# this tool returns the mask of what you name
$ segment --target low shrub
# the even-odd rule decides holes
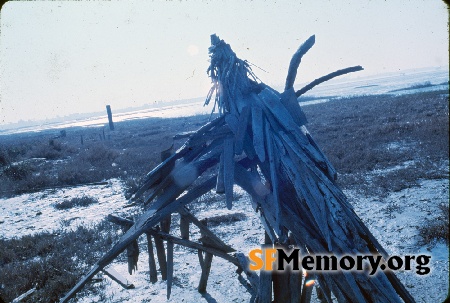
[[[8,153],[2,148],[0,148],[0,167],[6,166],[10,164],[10,159]]]
[[[31,288],[36,287],[37,291],[20,302],[58,302],[62,295],[72,288],[87,270],[97,261],[98,255],[106,251],[118,240],[117,229],[111,223],[104,221],[91,228],[80,226],[75,230],[66,232],[60,231],[53,234],[48,232],[16,239],[0,239],[0,285],[4,286],[0,291],[0,297],[8,303]],[[94,286],[87,284],[83,291],[98,293],[100,286]]]
[[[420,238],[419,243],[421,245],[434,245],[436,242],[441,241],[445,242],[448,246],[449,242],[449,204],[442,204],[439,206],[440,212],[439,217],[434,219],[427,219],[425,224],[419,228],[419,234]]]
[[[33,168],[31,166],[24,163],[20,163],[18,164],[12,164],[8,166],[3,170],[3,174],[10,179],[14,181],[18,181],[26,179],[33,172]]]
[[[72,209],[70,208],[77,207],[84,207],[88,206],[92,204],[98,203],[98,199],[88,196],[83,196],[81,197],[76,197],[69,200],[65,200],[61,202],[55,204],[54,207],[59,210]]]

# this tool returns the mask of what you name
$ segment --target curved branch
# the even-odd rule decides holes
[[[305,93],[314,87],[318,85],[335,77],[343,75],[349,73],[359,71],[364,69],[360,66],[355,66],[353,67],[346,68],[344,69],[338,70],[320,78],[316,79],[301,89],[296,92],[296,94],[297,98]]]
[[[314,45],[315,41],[315,35],[313,35],[305,41],[298,49],[293,56],[290,62],[288,73],[286,80],[285,87],[285,91],[293,87],[294,82],[297,74],[297,70],[301,61],[301,59],[306,52]]]

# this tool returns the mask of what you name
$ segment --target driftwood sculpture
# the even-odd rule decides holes
[[[212,34],[210,52],[211,63],[208,72],[212,80],[212,87],[207,97],[206,103],[213,101],[219,113],[219,117],[210,122],[191,135],[184,145],[149,173],[133,198],[143,197],[149,209],[135,222],[111,216],[109,219],[129,228],[118,243],[98,261],[85,276],[60,302],[66,302],[90,279],[116,258],[125,249],[129,250],[130,272],[134,267],[133,244],[140,235],[146,234],[149,246],[150,281],[157,281],[152,237],[155,244],[163,278],[167,279],[168,297],[170,293],[173,273],[173,244],[179,244],[199,250],[199,259],[203,269],[199,290],[204,292],[213,255],[226,259],[244,271],[254,290],[251,302],[272,302],[272,282],[274,287],[273,294],[276,302],[308,302],[311,295],[310,289],[302,281],[302,274],[288,273],[280,276],[261,271],[260,275],[248,270],[248,261],[243,254],[235,253],[209,230],[205,224],[197,220],[184,206],[213,189],[224,194],[227,208],[231,209],[233,201],[233,185],[237,184],[251,196],[255,210],[259,212],[266,234],[266,245],[295,245],[307,254],[378,254],[388,258],[387,253],[357,216],[343,193],[335,183],[336,172],[306,129],[306,118],[299,105],[297,98],[315,86],[334,77],[363,69],[359,66],[340,70],[318,79],[296,92],[293,87],[298,67],[303,55],[314,45],[314,35],[300,46],[290,63],[284,91],[280,93],[258,80],[251,70],[248,63],[238,58],[227,43]],[[411,302],[415,301],[393,273],[384,271],[372,276],[359,272],[316,273],[315,278],[320,288],[321,302],[332,302],[333,297],[339,302]],[[170,235],[165,223],[175,211],[181,214],[181,238]],[[185,230],[189,223],[199,226],[202,233],[201,243],[189,240],[189,233]],[[167,243],[167,250],[162,243],[164,239]],[[156,226],[162,221],[161,228]]]

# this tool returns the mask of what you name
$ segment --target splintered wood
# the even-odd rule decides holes
[[[78,292],[88,280],[110,263],[122,252],[135,246],[136,240],[143,234],[147,235],[151,283],[157,281],[156,260],[161,268],[161,278],[167,281],[167,297],[171,292],[174,272],[173,253],[175,244],[197,249],[202,270],[198,290],[205,292],[213,256],[223,258],[238,266],[238,272],[245,272],[252,292],[251,302],[309,302],[314,285],[318,286],[318,297],[324,302],[331,302],[332,298],[340,302],[411,302],[415,301],[393,273],[383,272],[370,276],[361,272],[318,272],[302,279],[302,271],[295,273],[255,272],[248,269],[249,260],[242,253],[236,253],[184,207],[188,204],[211,190],[224,194],[224,205],[230,210],[233,205],[233,187],[236,183],[250,195],[254,209],[258,211],[267,236],[263,247],[287,247],[292,245],[309,254],[377,254],[387,257],[387,253],[357,216],[341,190],[335,183],[336,171],[305,128],[307,120],[296,98],[320,83],[340,75],[363,69],[359,66],[342,69],[315,80],[298,91],[293,88],[299,65],[304,55],[315,44],[315,36],[310,37],[295,53],[290,63],[284,92],[279,92],[261,82],[253,73],[247,61],[237,58],[230,46],[213,34],[211,38],[209,75],[213,86],[207,95],[206,104],[212,102],[220,115],[193,133],[181,147],[145,176],[144,180],[131,200],[142,198],[147,209],[135,222],[109,217],[113,221],[128,227],[125,234],[60,301],[65,303]],[[170,235],[170,228],[160,223],[170,219],[172,213],[180,213],[181,238]],[[198,241],[189,237],[190,223],[200,228],[202,236]],[[136,250],[130,253],[130,271],[135,270]],[[155,259],[153,247],[158,255]]]

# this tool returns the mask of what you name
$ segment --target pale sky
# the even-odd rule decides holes
[[[201,97],[207,94],[211,83],[207,75],[210,35],[214,33],[229,43],[238,56],[263,69],[253,68],[257,76],[268,85],[275,86],[283,85],[291,56],[302,42],[312,35],[316,34],[316,44],[302,60],[296,83],[308,82],[335,70],[361,64],[365,70],[353,76],[361,76],[424,67],[447,66],[449,61],[448,44],[447,9],[445,3],[439,0],[410,1],[404,0],[370,0],[333,1],[317,0],[295,1],[190,1],[15,1],[6,3],[1,10],[0,59],[0,125],[25,120],[45,119],[77,113],[104,111],[106,104],[110,104],[114,110],[153,102]]]

